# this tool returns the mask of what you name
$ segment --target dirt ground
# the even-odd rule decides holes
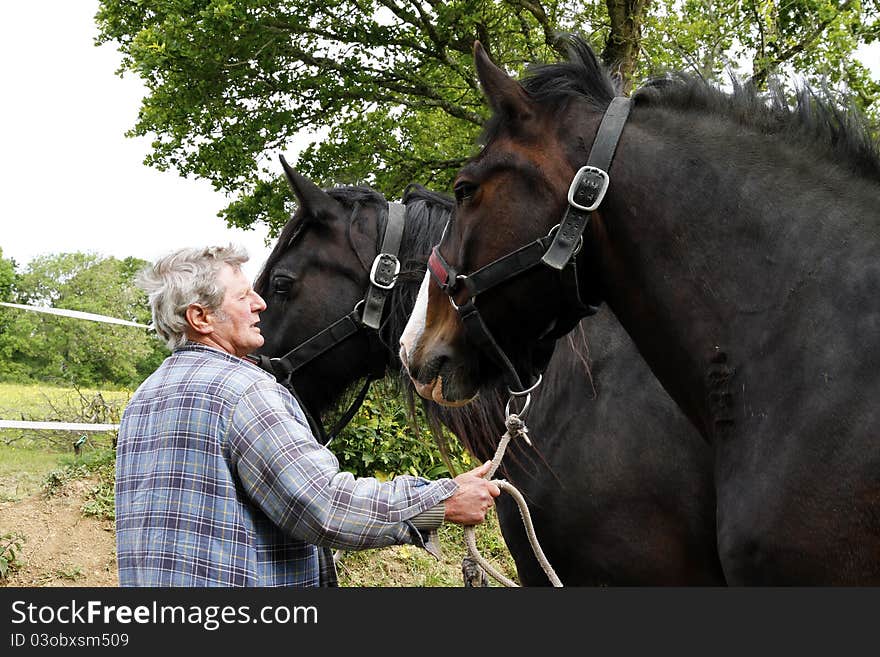
[[[36,493],[17,501],[0,501],[0,535],[10,532],[22,533],[25,537],[17,560],[22,564],[5,580],[0,580],[0,586],[55,587],[77,586],[82,587],[114,587],[118,584],[115,555],[115,540],[113,522],[83,516],[81,511],[88,489],[96,484],[94,480],[84,479],[69,482],[58,495],[48,498]]]

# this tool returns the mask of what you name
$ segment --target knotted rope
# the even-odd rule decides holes
[[[518,506],[530,544],[541,567],[554,587],[563,587],[561,582],[545,556],[536,536],[526,501],[520,492],[511,484],[504,480],[492,480],[500,489],[512,495]],[[516,413],[509,413],[505,422],[507,430],[501,439],[492,460],[492,464],[485,478],[491,479],[500,464],[508,445],[513,438],[520,437],[530,444],[527,434],[528,430],[523,420]],[[520,586],[501,573],[479,553],[476,545],[475,526],[465,526],[464,533],[469,555],[490,575],[507,587],[517,587]]]

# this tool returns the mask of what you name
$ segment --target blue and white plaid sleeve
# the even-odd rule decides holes
[[[427,480],[406,475],[384,482],[371,478],[356,478],[351,473],[340,472],[338,460],[332,452],[319,444],[308,429],[298,405],[291,395],[274,381],[264,380],[252,384],[236,405],[228,431],[231,460],[248,495],[274,523],[294,537],[316,545],[353,550],[408,543],[421,544],[421,539],[414,527],[405,521],[447,499],[458,487],[452,479]]]

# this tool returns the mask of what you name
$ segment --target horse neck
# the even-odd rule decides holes
[[[876,198],[876,185],[872,194],[853,194],[853,185],[868,185],[867,181],[852,181],[840,172],[829,174],[827,164],[816,163],[823,171],[812,172],[804,162],[794,163],[792,152],[757,157],[773,148],[761,142],[715,134],[700,142],[701,129],[692,125],[673,134],[635,122],[628,125],[611,169],[611,190],[591,223],[591,255],[600,278],[601,294],[635,342],[654,373],[704,436],[710,440],[730,422],[731,376],[739,363],[762,358],[761,331],[755,329],[755,319],[778,314],[791,293],[812,276],[812,269],[827,258],[851,217],[866,217],[867,206],[857,198]]]

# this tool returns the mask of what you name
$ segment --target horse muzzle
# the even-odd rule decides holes
[[[444,406],[460,407],[467,404],[476,397],[476,389],[468,384],[462,377],[462,369],[453,367],[451,359],[445,356],[427,357],[421,363],[418,359],[408,360],[405,346],[401,346],[400,357],[417,393],[424,398]]]

